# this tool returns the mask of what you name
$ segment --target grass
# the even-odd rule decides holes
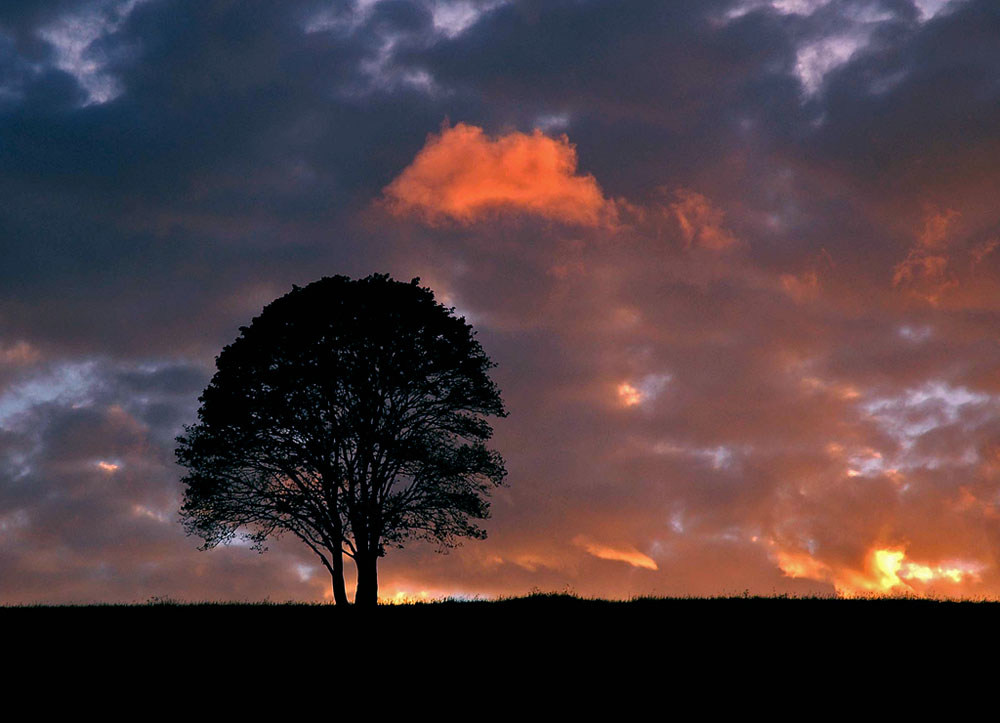
[[[248,666],[323,659],[318,671],[339,655],[376,669],[431,665],[448,671],[456,664],[470,676],[478,667],[508,660],[539,675],[558,667],[624,666],[628,671],[647,659],[688,676],[743,676],[747,670],[804,676],[843,662],[873,677],[888,659],[898,666],[922,659],[961,660],[958,645],[982,646],[1000,621],[998,601],[913,598],[844,598],[740,595],[712,597],[640,597],[619,601],[583,597],[569,593],[536,592],[527,596],[476,600],[443,599],[382,606],[374,610],[342,609],[326,603],[278,602],[185,602],[156,597],[141,603],[57,606],[35,605],[0,607],[0,627],[8,654],[43,667],[66,655],[84,670],[103,664],[119,667],[159,660],[170,650],[230,676]]]
[[[739,594],[706,597],[686,596],[673,597],[637,596],[624,600],[584,597],[571,592],[550,592],[534,591],[524,596],[461,598],[409,599],[381,604],[377,609],[385,615],[398,614],[390,611],[421,610],[430,614],[438,610],[457,612],[475,611],[479,613],[510,611],[545,613],[551,611],[590,611],[613,610],[624,613],[682,609],[725,609],[732,611],[771,609],[792,612],[821,608],[833,610],[870,609],[962,608],[983,607],[1000,614],[1000,600],[985,598],[962,598],[873,595],[848,599],[829,596],[757,595],[745,591]],[[48,604],[44,603],[0,605],[0,614],[18,611],[53,611],[169,609],[174,610],[230,610],[280,609],[292,611],[323,610],[333,614],[370,612],[351,607],[341,610],[330,602],[276,601],[185,601],[168,597],[154,596],[142,602],[130,602]]]

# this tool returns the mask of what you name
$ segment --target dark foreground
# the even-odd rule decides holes
[[[893,598],[852,599],[736,596],[707,598],[639,598],[627,601],[588,599],[565,594],[535,594],[524,597],[494,600],[449,600],[398,605],[382,605],[373,609],[302,603],[190,603],[156,600],[145,603],[65,606],[0,606],[0,622],[7,631],[30,627],[64,631],[70,635],[113,634],[129,630],[188,636],[199,632],[219,638],[246,636],[248,630],[260,631],[266,637],[279,630],[290,642],[335,630],[339,637],[413,638],[454,635],[486,636],[499,643],[519,637],[612,640],[624,635],[681,642],[690,639],[765,639],[779,637],[793,644],[799,638],[855,635],[924,637],[936,628],[947,628],[951,637],[965,630],[995,629],[1000,621],[1000,601]]]
[[[585,598],[565,593],[535,593],[527,596],[495,599],[448,599],[400,604],[383,604],[370,610],[353,606],[339,607],[330,603],[286,602],[190,602],[158,597],[138,603],[0,605],[0,616],[26,619],[39,616],[57,619],[62,616],[127,617],[134,615],[155,619],[194,616],[280,616],[285,619],[314,619],[343,616],[376,616],[381,620],[443,619],[468,616],[495,616],[499,619],[552,620],[583,616],[599,619],[605,616],[642,618],[651,615],[719,615],[754,616],[823,614],[845,619],[859,615],[866,618],[883,614],[982,615],[991,616],[1000,614],[1000,600],[980,599],[945,599],[910,597],[873,597],[850,599],[826,597],[758,596],[745,595],[709,597],[641,597],[625,600]]]
[[[0,615],[70,614],[127,615],[134,613],[145,615],[239,614],[311,616],[346,615],[378,615],[387,620],[429,616],[482,615],[545,617],[555,614],[620,615],[643,615],[669,612],[754,614],[835,612],[839,615],[931,611],[954,613],[978,611],[989,615],[1000,614],[1000,600],[875,596],[850,599],[820,596],[812,597],[742,595],[707,597],[638,597],[627,600],[613,600],[580,597],[569,593],[535,593],[525,596],[494,599],[448,599],[380,605],[372,610],[352,606],[339,607],[331,603],[285,602],[192,602],[163,598],[152,598],[144,602],[133,603],[0,605]]]
[[[184,681],[232,694],[253,709],[259,696],[280,690],[298,700],[319,691],[334,691],[366,674],[391,689],[402,681],[419,688],[425,704],[504,695],[516,703],[524,691],[546,690],[550,701],[573,700],[586,705],[590,695],[617,700],[638,693],[696,698],[701,706],[767,710],[794,691],[814,697],[811,707],[829,699],[832,679],[839,690],[867,691],[873,686],[922,688],[912,677],[950,675],[966,678],[982,674],[981,652],[996,656],[1000,602],[964,601],[755,597],[639,599],[623,602],[583,599],[567,595],[534,595],[497,601],[449,601],[360,609],[308,604],[183,604],[163,602],[129,605],[0,607],[0,624],[8,660],[20,661],[16,670],[29,677],[44,669],[53,680],[142,680],[171,691]]]

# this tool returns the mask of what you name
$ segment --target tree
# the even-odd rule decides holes
[[[487,418],[507,416],[500,395],[487,372],[495,366],[483,351],[470,325],[435,300],[432,290],[390,279],[388,275],[373,275],[358,281],[342,276],[324,278],[273,301],[217,356],[217,371],[199,400],[198,422],[178,437],[177,459],[186,469],[181,517],[188,533],[202,537],[206,550],[244,533],[261,553],[268,538],[290,532],[316,553],[332,576],[335,602],[347,604],[343,555],[353,558],[357,569],[356,605],[377,604],[377,562],[388,547],[401,547],[410,538],[425,538],[447,549],[466,537],[484,539],[485,531],[475,523],[488,517],[490,489],[503,483],[506,474],[502,457],[485,445],[493,433]]]

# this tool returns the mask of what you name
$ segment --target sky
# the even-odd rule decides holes
[[[494,493],[487,537],[446,553],[416,541],[380,561],[380,594],[386,601],[568,590],[586,596],[770,594],[1000,596],[1000,5],[993,0],[365,0],[351,1],[8,0],[0,5],[0,603],[181,600],[326,600],[330,579],[312,553],[293,538],[280,538],[262,555],[240,542],[203,552],[178,522],[183,470],[174,463],[174,438],[191,422],[220,350],[271,300],[323,276],[386,273],[406,282],[415,277],[475,326],[510,414],[494,423],[494,447],[507,459],[508,484]]]

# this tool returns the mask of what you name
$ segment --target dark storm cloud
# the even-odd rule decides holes
[[[810,145],[823,154],[823,162],[848,170],[855,182],[867,181],[866,190],[880,189],[883,194],[911,194],[918,189],[938,190],[950,196],[966,192],[964,181],[992,180],[993,175],[983,171],[996,164],[992,141],[998,120],[998,90],[993,80],[1000,63],[1000,50],[995,41],[1000,24],[1000,8],[989,2],[958,2],[952,10],[923,25],[875,42],[850,63],[831,73],[826,82],[823,103],[824,121]]]
[[[635,2],[624,8],[616,2],[553,2],[528,5],[516,3],[494,10],[469,31],[448,42],[437,43],[418,58],[441,82],[461,88],[473,88],[486,98],[492,123],[529,126],[543,115],[566,115],[584,165],[595,173],[613,194],[644,195],[661,185],[672,185],[705,170],[706,158],[712,166],[726,160],[720,156],[740,140],[740,126],[752,123],[764,127],[766,134],[781,134],[803,114],[797,101],[797,82],[791,74],[794,52],[786,22],[773,13],[752,13],[731,22],[723,21],[730,2],[686,3]]]
[[[429,30],[429,13],[419,5],[386,4],[361,21],[348,3],[140,3],[6,4],[0,16],[0,52],[4,58],[0,104],[0,189],[0,378],[3,382],[4,533],[15,541],[5,546],[4,599],[128,599],[145,594],[258,597],[253,572],[221,594],[211,582],[234,553],[201,558],[176,524],[179,469],[172,464],[173,438],[193,416],[195,401],[208,376],[204,363],[264,304],[294,282],[306,283],[322,272],[368,273],[376,262],[378,245],[359,241],[344,214],[370,201],[446,113],[423,93],[368,69],[391,36],[413,36]],[[293,575],[289,594],[308,597],[317,591]],[[203,586],[186,582],[200,564]],[[163,362],[186,354],[198,363]],[[396,144],[409,136],[411,150]]]
[[[489,539],[441,557],[416,544],[385,558],[385,594],[507,593],[569,585],[589,594],[927,590],[997,594],[1000,352],[995,332],[1000,293],[997,146],[998,11],[992,2],[748,0],[725,2],[180,2],[6,3],[0,11],[0,591],[3,600],[320,596],[325,583],[306,552],[283,542],[262,558],[238,546],[200,554],[176,523],[180,471],[173,463],[173,438],[192,417],[213,356],[268,300],[325,274],[389,271],[399,278],[418,276],[477,326],[512,414],[497,424],[496,446],[507,456],[511,486],[495,495]],[[442,152],[426,167],[429,133],[440,140],[461,127],[489,164]],[[502,170],[512,157],[525,168],[549,153],[551,185]],[[441,193],[470,191],[458,214],[432,214]],[[579,185],[596,213],[567,207],[566,189]],[[401,177],[420,193],[400,205]]]
[[[99,70],[120,86],[121,94],[106,102],[86,104],[80,79],[48,63],[31,78],[20,101],[0,119],[4,237],[0,318],[10,335],[60,341],[78,348],[164,351],[190,342],[189,324],[216,325],[230,307],[229,328],[273,293],[303,278],[298,269],[317,266],[366,270],[368,253],[346,226],[344,213],[371,198],[408,158],[396,142],[409,136],[414,148],[445,113],[411,87],[388,93],[361,66],[378,54],[384,32],[415,32],[426,26],[427,18],[401,7],[375,13],[370,21],[355,28],[336,25],[306,34],[304,28],[321,7],[315,4],[149,2],[138,4],[122,22],[97,39],[109,60]]]
[[[5,538],[0,560],[4,602],[59,601],[144,600],[153,596],[198,599],[223,596],[235,599],[261,597],[250,579],[265,575],[272,595],[302,598],[322,594],[316,580],[309,584],[313,564],[298,550],[279,543],[269,564],[238,546],[203,557],[177,523],[179,469],[173,464],[172,441],[182,423],[192,419],[194,399],[205,382],[204,370],[182,363],[123,365],[97,361],[70,370],[53,368],[48,383],[33,389],[11,385],[0,404],[0,460],[0,532]],[[31,396],[58,387],[60,396],[42,403]],[[23,404],[15,408],[12,403],[20,391]]]

